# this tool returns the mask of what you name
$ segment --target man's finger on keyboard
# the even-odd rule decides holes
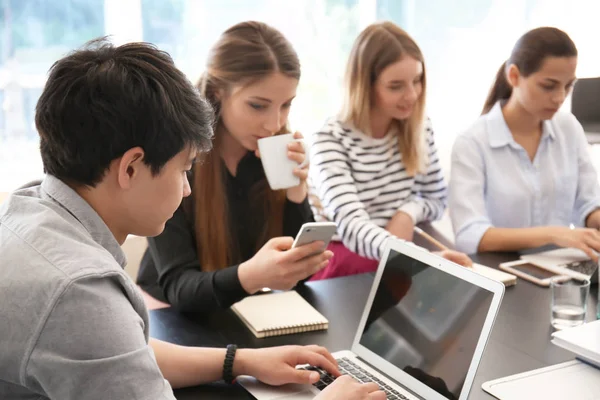
[[[386,393],[380,390],[376,390],[378,391],[372,392],[369,395],[369,400],[386,400],[387,398]]]
[[[365,390],[369,393],[375,392],[376,391],[380,389],[379,385],[377,383],[373,382],[366,382],[368,383],[361,384],[363,390]]]
[[[336,369],[335,373],[331,372],[330,373],[336,377],[340,375],[340,373],[338,369],[337,371],[338,365],[337,360],[333,357],[329,351],[324,347],[316,345],[307,345],[306,348],[319,354],[320,354],[329,360],[336,368]]]
[[[290,377],[290,383],[307,384],[314,384],[320,380],[320,374],[316,371],[304,370],[300,369],[296,369]]]
[[[313,351],[306,349],[302,349],[304,350],[299,356],[297,360],[297,364],[307,364],[319,367],[331,374],[335,374],[339,375],[339,372],[336,366],[329,361],[326,357],[320,354]],[[310,372],[301,370],[296,370],[296,374],[293,378],[299,379],[292,382],[293,383],[315,383],[309,380],[310,378]]]
[[[365,383],[361,385],[363,390],[364,390],[368,393],[369,397],[370,400],[382,400],[386,399],[386,395],[384,391],[380,390],[380,388],[377,383],[372,382],[368,382],[370,383]]]

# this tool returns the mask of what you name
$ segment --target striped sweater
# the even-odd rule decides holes
[[[414,223],[439,219],[444,214],[447,198],[447,189],[441,169],[430,121],[425,122],[425,138],[428,148],[428,154],[426,171],[413,177],[408,175],[402,162],[396,133],[391,132],[381,139],[375,139],[359,131],[351,125],[330,119],[322,130],[314,135],[310,153],[310,165],[311,205],[317,221],[334,221],[338,227],[336,240],[341,240],[348,249],[364,257],[378,260],[382,255],[387,239],[394,236],[383,228],[399,210],[411,215]]]

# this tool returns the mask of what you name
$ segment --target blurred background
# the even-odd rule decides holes
[[[578,77],[600,76],[600,53],[598,49],[600,0],[287,0],[0,0],[0,192],[6,192],[43,175],[38,149],[38,138],[34,123],[34,108],[45,82],[48,69],[55,60],[93,38],[108,35],[118,44],[130,41],[150,41],[170,53],[178,65],[193,82],[202,74],[206,54],[221,32],[237,22],[253,19],[264,21],[281,30],[293,43],[302,61],[302,76],[297,98],[291,112],[292,127],[308,136],[319,128],[327,117],[336,113],[340,104],[340,85],[351,44],[361,29],[377,20],[392,20],[407,30],[417,41],[425,55],[428,78],[428,114],[432,118],[442,161],[447,173],[451,147],[455,137],[478,117],[489,87],[499,66],[508,56],[517,38],[530,28],[546,25],[555,26],[567,32],[579,47]],[[571,108],[568,100],[564,107]]]

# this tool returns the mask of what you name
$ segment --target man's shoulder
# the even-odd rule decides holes
[[[10,195],[0,210],[0,255],[4,261],[28,265],[41,263],[49,265],[43,272],[50,273],[54,270],[59,275],[73,276],[79,274],[82,267],[96,267],[100,273],[105,272],[106,268],[120,267],[111,254],[94,240],[90,234],[80,222],[67,210],[43,194],[37,186],[17,191]],[[84,264],[89,260],[89,265]]]
[[[0,211],[0,257],[2,264],[0,271],[0,282],[4,283],[0,295],[0,302],[5,305],[10,304],[22,310],[26,308],[37,309],[51,301],[70,283],[84,276],[95,275],[104,275],[108,273],[124,274],[121,267],[109,252],[93,240],[90,234],[68,211],[40,195],[39,189],[32,188],[12,193]],[[8,312],[5,306],[1,306],[0,315]]]
[[[126,275],[122,267],[108,250],[98,243],[80,222],[67,210],[48,199],[16,193],[9,197],[0,210],[0,257],[2,264],[0,271],[0,281],[7,282],[13,281],[14,286],[28,286],[33,290],[37,285],[48,286],[67,284],[86,276],[94,275],[103,276],[112,273]]]
[[[85,305],[81,298],[87,293],[96,293],[100,282],[113,281],[114,293],[120,293],[125,301],[130,301],[134,295],[133,283],[128,284],[124,271],[108,251],[93,241],[90,235],[69,212],[41,194],[38,188],[30,188],[13,193],[2,206],[0,213],[0,318],[4,323],[0,324],[0,337],[9,337],[11,345],[7,347],[0,342],[0,352],[9,364],[15,366],[14,371],[0,370],[0,380],[19,382],[23,375],[22,367],[28,358],[52,310],[60,303],[71,314]],[[121,288],[127,293],[132,293],[127,300]],[[110,292],[102,291],[109,296]]]

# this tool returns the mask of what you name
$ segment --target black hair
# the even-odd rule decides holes
[[[54,63],[50,70],[48,79],[36,107],[35,123],[40,136],[40,149],[45,172],[71,184],[93,186],[101,181],[111,162],[138,145],[144,150],[144,163],[149,166],[154,175],[159,174],[163,166],[177,154],[187,148],[205,152],[212,148],[214,112],[208,102],[202,98],[196,88],[175,65],[169,54],[148,43],[132,43],[116,46],[103,37],[90,42]]]

